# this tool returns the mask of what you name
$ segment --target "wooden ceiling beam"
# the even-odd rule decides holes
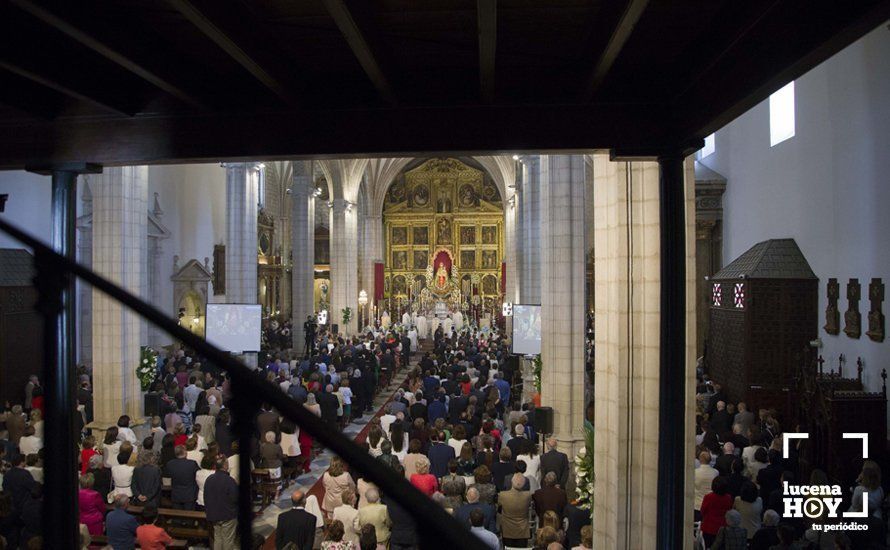
[[[103,91],[91,86],[86,82],[90,76],[84,73],[82,81],[74,82],[62,75],[38,72],[38,69],[23,65],[16,61],[0,58],[0,69],[4,70],[15,75],[77,100],[87,102],[123,116],[133,116],[138,110],[132,101],[128,101],[119,94],[114,94],[109,91]]]
[[[296,95],[289,85],[285,64],[279,59],[265,53],[261,44],[262,36],[243,19],[248,15],[239,13],[232,9],[232,3],[211,1],[199,3],[199,0],[167,0],[169,4],[262,84],[287,104],[295,106],[299,103]]]
[[[161,76],[159,68],[149,68],[146,64],[138,62],[118,49],[97,38],[93,33],[86,29],[87,23],[82,19],[75,21],[71,13],[63,15],[48,9],[31,0],[10,0],[10,3],[69,37],[85,47],[95,52],[181,101],[199,109],[207,109],[206,105],[191,94],[187,92],[177,85],[169,78]]]
[[[487,103],[493,103],[495,96],[495,70],[497,35],[497,0],[477,0],[478,39],[479,51],[480,88],[483,101]]]
[[[602,85],[643,14],[650,0],[629,0],[627,5],[605,48],[597,61],[582,93],[582,101],[591,101],[596,93]]]
[[[382,99],[392,105],[396,104],[397,100],[389,81],[369,43],[367,37],[358,24],[349,8],[344,0],[323,0],[326,9],[335,22],[361,66]]]

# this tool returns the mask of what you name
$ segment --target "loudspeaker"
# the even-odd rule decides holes
[[[147,392],[144,397],[144,409],[146,417],[157,416],[165,416],[161,409],[162,409],[162,405],[160,395],[156,392]]]
[[[537,407],[534,411],[534,425],[535,431],[539,434],[553,434],[554,414],[553,407]]]

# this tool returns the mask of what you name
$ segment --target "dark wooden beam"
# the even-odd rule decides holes
[[[83,19],[75,22],[71,18],[71,14],[62,15],[51,11],[31,0],[10,0],[11,4],[21,9],[79,43],[185,103],[200,109],[205,109],[206,105],[176,84],[172,80],[161,75],[162,67],[149,68],[146,63],[141,63],[124,54],[118,49],[98,39],[91,33],[84,29],[85,23]]]
[[[26,79],[74,99],[90,103],[118,114],[126,116],[132,116],[138,111],[137,107],[122,94],[115,94],[113,90],[103,90],[88,84],[89,75],[83,73],[81,81],[76,82],[62,74],[41,73],[38,68],[21,64],[17,61],[0,58],[0,68],[19,77]]]
[[[57,93],[31,81],[9,73],[2,73],[0,77],[0,103],[16,109],[26,114],[39,119],[52,120],[63,110],[65,98]]]
[[[368,42],[366,35],[362,31],[344,0],[323,0],[325,6],[368,77],[383,100],[392,105],[396,104],[397,100],[389,81],[381,67]]]
[[[495,69],[497,34],[497,0],[477,0],[478,28],[480,84],[483,101],[487,103],[493,103],[495,94]]]
[[[672,109],[675,140],[701,139],[719,129],[767,98],[783,85],[801,76],[890,18],[890,0],[864,0],[842,5],[827,3],[810,4],[804,0],[782,0],[770,9],[769,16],[759,20],[720,54],[719,62],[713,63],[698,77],[695,85],[673,101]],[[782,29],[781,40],[776,39],[776,29]]]
[[[591,101],[597,91],[605,80],[609,72],[618,58],[624,46],[630,37],[634,28],[642,16],[650,0],[629,0],[627,5],[604,50],[597,61],[582,93],[582,100]]]
[[[575,104],[567,105],[470,106],[447,108],[425,108],[317,110],[205,115],[197,113],[174,116],[143,116],[109,119],[61,117],[52,122],[0,127],[0,169],[14,169],[37,162],[63,162],[87,159],[105,165],[121,165],[196,162],[217,162],[223,159],[240,160],[269,160],[348,155],[375,156],[403,156],[437,152],[452,154],[474,154],[501,151],[546,151],[566,150],[589,152],[593,149],[645,147],[665,143],[664,106],[644,104]]]
[[[247,14],[234,8],[234,3],[213,1],[201,2],[197,0],[167,0],[169,4],[195,26],[255,78],[287,104],[295,106],[298,102],[296,95],[289,85],[286,65],[282,60],[267,54],[260,43],[263,39],[261,34],[248,24]]]

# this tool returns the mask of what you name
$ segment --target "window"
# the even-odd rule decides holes
[[[714,307],[722,307],[722,285],[719,283],[714,283],[712,289],[712,302]]]
[[[740,309],[744,309],[745,305],[745,287],[744,283],[736,283],[734,289],[734,306]]]
[[[265,163],[260,163],[256,165],[257,188],[258,192],[258,208],[263,209],[265,206],[266,192],[265,169]]]
[[[794,136],[795,134],[795,103],[794,80],[784,87],[771,95],[769,99],[770,135],[770,145],[774,146]]]
[[[712,133],[705,138],[703,147],[699,153],[699,159],[702,159],[714,153],[715,151],[715,134]]]

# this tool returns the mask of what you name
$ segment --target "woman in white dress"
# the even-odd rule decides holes
[[[201,469],[195,475],[196,482],[198,489],[197,504],[202,507],[205,506],[204,499],[204,489],[207,478],[214,473],[213,466],[214,461],[213,457],[207,454],[201,459],[200,465]]]
[[[538,487],[540,487],[541,478],[540,461],[540,456],[538,453],[537,445],[533,442],[529,440],[525,440],[521,448],[522,452],[516,456],[516,460],[525,462],[527,467],[525,474],[527,477],[532,478],[537,482]]]
[[[102,453],[103,453],[104,465],[107,468],[113,468],[117,463],[117,458],[120,448],[122,442],[118,440],[118,428],[115,425],[106,431]]]
[[[128,464],[131,456],[131,452],[122,452],[116,455],[117,463],[111,469],[113,485],[112,495],[118,495],[122,494],[128,496],[132,496],[132,492],[131,487],[134,468]]]

